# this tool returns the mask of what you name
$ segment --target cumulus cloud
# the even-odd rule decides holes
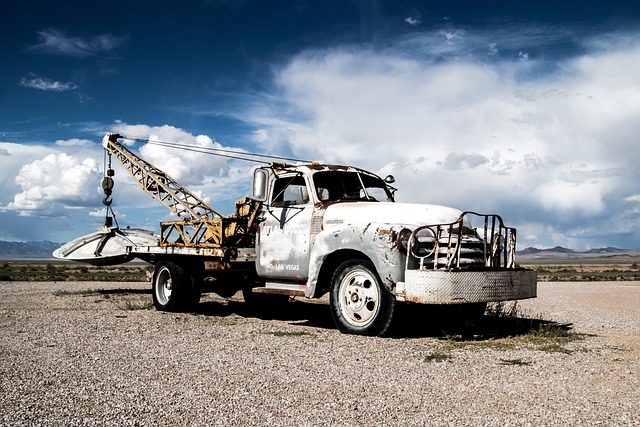
[[[43,158],[22,166],[15,180],[21,190],[7,206],[7,209],[18,211],[23,215],[29,215],[35,213],[41,214],[55,211],[68,205],[75,206],[92,202],[95,194],[95,186],[99,179],[99,174],[97,162],[91,159],[79,160],[73,156],[61,153],[59,154],[49,154]]]
[[[53,152],[49,147],[0,142],[0,169],[3,173],[0,173],[0,187],[3,191],[0,191],[0,206],[6,206],[13,198],[14,195],[21,190],[14,180],[19,173],[21,167]]]
[[[63,92],[77,89],[77,85],[71,82],[66,82],[54,81],[49,79],[33,76],[27,78],[22,78],[20,81],[20,85],[24,87],[45,91]]]
[[[127,39],[124,37],[120,37],[109,34],[103,34],[87,37],[70,36],[60,31],[53,29],[47,29],[38,32],[39,42],[29,47],[28,50],[41,53],[70,56],[79,57],[88,57],[109,52],[123,44]]]
[[[229,166],[224,158],[203,153],[202,151],[223,148],[221,144],[213,141],[208,135],[193,135],[181,129],[167,125],[162,126],[132,125],[124,123],[117,123],[112,130],[124,136],[162,142],[175,143],[186,147],[188,149],[176,149],[161,145],[145,144],[140,146],[140,153],[143,158],[169,174],[172,177],[184,185],[201,184],[215,177],[225,174]],[[131,145],[130,141],[125,141]]]
[[[57,217],[56,224],[63,224],[65,217],[73,217],[80,223],[87,223],[91,232],[100,225],[106,212],[101,202],[104,195],[100,186],[104,171],[98,162],[103,159],[103,150],[93,141],[82,139],[57,140],[53,146],[32,146],[0,142],[0,169],[6,173],[0,176],[0,214],[16,213],[20,216]],[[201,150],[226,148],[205,135],[194,135],[172,126],[129,125],[118,121],[111,130],[130,137],[181,144],[188,149],[172,149],[159,145],[136,143],[125,139],[133,151],[139,151],[142,157],[167,173],[223,215],[233,212],[234,201],[250,194],[253,163],[241,162],[190,150]],[[124,219],[130,226],[156,229],[160,221],[177,219],[151,197],[145,195],[143,190],[112,159],[112,166],[115,170],[115,184],[112,196],[114,210],[121,226]],[[69,230],[56,230],[52,228],[46,233],[57,233],[70,239],[78,236],[69,234]],[[30,235],[27,230],[22,230],[19,235]]]
[[[100,186],[104,171],[99,163],[103,158],[103,150],[94,142],[82,139],[56,140],[55,145],[41,146],[0,142],[0,189],[0,214],[6,226],[0,239],[11,240],[69,240],[83,234],[82,229],[93,231],[100,226],[106,213],[101,201],[104,195]],[[189,190],[197,194],[223,215],[233,212],[234,202],[250,193],[253,164],[180,150],[167,150],[144,153],[143,157],[171,170]],[[175,216],[148,195],[113,161],[112,167],[116,170],[114,191],[111,197],[119,225],[156,230],[160,221],[175,220]],[[194,136],[183,130],[169,126],[156,127],[143,125],[131,126],[119,122],[112,129],[128,136],[188,144],[192,147],[221,147],[205,135]],[[24,217],[38,217],[38,227],[25,228]],[[184,166],[190,166],[193,170],[185,171]]]
[[[475,154],[468,154],[460,152],[455,152],[448,154],[444,161],[438,164],[442,164],[445,168],[454,170],[465,169],[473,169],[482,165],[489,163],[489,159],[483,155]]]
[[[0,157],[0,168],[3,172],[0,176],[0,218],[4,225],[0,233],[0,239],[24,241],[36,240],[67,241],[87,232],[94,231],[103,223],[104,208],[99,218],[87,214],[93,210],[102,207],[101,200],[104,195],[99,187],[102,177],[96,159],[102,159],[102,151],[96,151],[95,147],[54,145],[29,145],[9,143],[0,143],[0,151],[5,150],[11,157]]]
[[[89,140],[83,139],[71,138],[73,139],[63,140],[59,140],[55,141],[55,144],[62,147],[90,147],[95,146],[94,142]]]
[[[533,40],[511,38],[490,45],[486,34],[477,35],[451,29],[440,33],[445,39],[446,52],[431,33],[416,34],[386,50],[348,46],[300,53],[277,73],[278,103],[266,103],[246,114],[255,129],[255,142],[266,150],[286,147],[298,157],[359,165],[372,170],[396,175],[399,200],[443,203],[464,209],[497,212],[524,228],[523,235],[537,236],[539,244],[571,241],[577,247],[600,230],[629,235],[640,221],[632,215],[629,198],[639,193],[637,136],[640,131],[640,79],[635,71],[640,69],[640,42],[613,42],[613,35],[605,46],[586,43],[579,56],[566,57],[551,65],[528,55],[526,49],[514,50],[514,45],[527,46],[543,40],[550,45],[554,43],[535,32]],[[516,55],[501,55],[502,47]]]
[[[167,125],[162,126],[134,125],[118,122],[110,129],[126,137],[179,144],[184,147],[175,149],[160,145],[139,143],[135,147],[131,141],[124,140],[124,142],[131,145],[130,149],[134,150],[138,149],[141,156],[155,166],[164,171],[177,181],[210,205],[221,214],[225,215],[233,212],[235,202],[242,197],[250,195],[252,174],[255,163],[237,160],[209,154],[204,151],[223,149],[241,153],[245,150],[232,147],[225,147],[206,135],[194,135],[182,129]],[[128,188],[126,199],[118,198],[128,207],[139,207],[147,200],[151,205],[158,204],[150,198],[140,197],[142,190],[138,188]],[[164,220],[175,218],[168,217]]]
[[[624,199],[627,202],[631,202],[640,203],[640,194],[634,194],[636,195],[629,196]]]

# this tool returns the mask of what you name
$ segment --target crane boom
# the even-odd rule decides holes
[[[160,223],[160,246],[214,247],[251,246],[254,238],[253,225],[262,204],[254,200],[245,198],[236,203],[236,214],[225,218],[205,202],[185,188],[167,174],[132,152],[117,141],[122,136],[114,133],[107,133],[101,142],[106,151],[122,165],[142,189],[180,218],[182,220]]]
[[[141,188],[179,217],[187,221],[210,218],[221,217],[223,216],[198,197],[182,186],[166,173],[135,154],[116,141],[123,136],[113,133],[107,133],[102,141],[102,145],[108,153],[117,159],[138,184]]]

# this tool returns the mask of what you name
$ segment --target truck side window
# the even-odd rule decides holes
[[[294,205],[305,204],[309,202],[309,195],[306,183],[303,177],[299,175],[287,177],[279,178],[275,181],[273,188],[273,198],[271,204],[273,206],[280,207]]]

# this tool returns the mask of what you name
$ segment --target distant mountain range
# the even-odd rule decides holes
[[[27,242],[14,242],[0,241],[0,259],[34,259],[53,258],[52,252],[61,246],[63,244],[49,241]]]
[[[0,240],[0,259],[33,259],[52,258],[52,252],[64,244],[50,241],[26,242],[9,242]],[[516,253],[518,257],[529,258],[579,257],[581,256],[590,257],[598,256],[631,255],[640,255],[640,250],[619,249],[614,247],[598,248],[583,252],[579,252],[559,246],[547,249],[540,249],[529,247]]]
[[[585,258],[602,256],[609,257],[618,255],[621,256],[640,256],[640,249],[623,249],[612,247],[596,248],[580,252],[565,248],[560,246],[553,247],[555,248],[541,249],[530,247],[516,252],[516,255],[521,258],[533,259],[538,258],[576,258],[585,257]]]

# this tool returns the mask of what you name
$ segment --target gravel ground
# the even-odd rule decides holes
[[[229,301],[207,294],[195,314],[158,313],[152,308],[148,283],[62,282],[0,282],[0,422],[4,425],[191,425],[296,425],[477,425],[488,426],[521,425],[640,425],[640,282],[614,283],[539,283],[539,298],[519,303],[521,316],[573,325],[574,341],[554,347],[520,336],[493,335],[492,339],[459,342],[442,338],[442,324],[431,318],[417,325],[413,322],[424,310],[400,318],[391,339],[341,335],[332,325],[326,302],[295,301],[278,313],[253,313],[238,296]]]

